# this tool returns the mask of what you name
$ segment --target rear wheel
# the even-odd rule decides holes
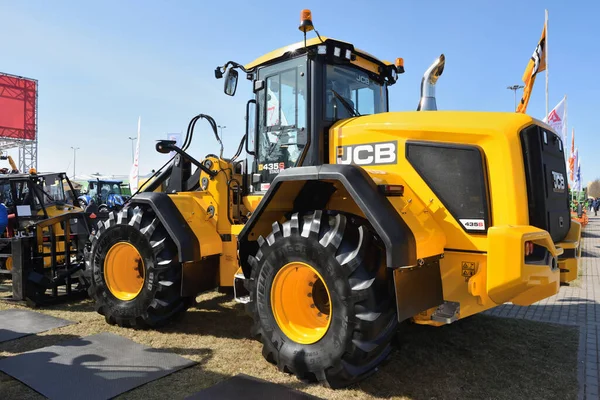
[[[392,281],[385,265],[384,252],[377,238],[365,224],[340,214],[331,214],[317,211],[307,216],[294,215],[284,224],[274,223],[272,233],[265,239],[259,238],[259,251],[248,259],[252,268],[251,279],[246,281],[252,299],[247,308],[254,320],[253,332],[263,342],[263,355],[269,361],[277,365],[280,370],[291,373],[304,380],[317,380],[331,387],[343,387],[367,377],[386,359],[391,350],[390,343],[397,328],[397,321]]]
[[[111,213],[107,221],[98,223],[97,231],[93,237],[91,250],[87,257],[88,268],[91,272],[91,285],[88,292],[96,304],[96,310],[105,317],[108,323],[129,327],[162,326],[186,310],[194,299],[180,296],[181,284],[181,264],[178,260],[177,248],[164,227],[150,207],[140,206],[134,209],[126,208],[117,213]]]
[[[9,271],[13,271],[12,270],[13,265],[12,256],[10,256],[6,258],[0,258],[0,267],[1,269],[5,269]],[[0,274],[0,281],[8,280],[11,275],[5,274]]]

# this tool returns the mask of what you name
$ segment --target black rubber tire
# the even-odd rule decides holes
[[[385,253],[379,240],[364,222],[352,216],[316,211],[308,215],[301,216],[296,213],[285,223],[274,223],[272,232],[266,239],[259,237],[259,249],[255,256],[249,256],[249,262],[252,267],[251,279],[245,281],[251,297],[246,309],[254,320],[253,333],[263,344],[263,356],[282,371],[294,374],[301,380],[316,381],[333,388],[344,387],[359,381],[376,371],[377,366],[386,360],[391,350],[391,342],[398,327],[392,277],[385,265]],[[332,319],[326,335],[314,344],[305,345],[294,342],[283,333],[274,318],[271,306],[270,295],[273,278],[286,263],[300,261],[309,264],[320,273],[330,292]]]
[[[87,293],[95,302],[96,311],[104,316],[108,323],[126,327],[159,327],[165,325],[187,310],[195,299],[180,296],[182,269],[176,246],[151,208],[141,205],[141,206],[123,208],[119,213],[111,212],[107,221],[99,222],[95,233],[91,237],[91,250],[86,257],[87,268],[91,273],[91,284]],[[126,301],[116,298],[110,291],[104,279],[104,261],[108,251],[114,244],[124,241],[134,245],[142,257],[145,271],[145,279],[143,288],[135,298]]]

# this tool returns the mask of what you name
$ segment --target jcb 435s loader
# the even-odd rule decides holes
[[[509,113],[436,111],[434,85],[445,67],[443,55],[425,72],[418,112],[389,112],[388,90],[404,70],[402,58],[391,64],[342,41],[320,36],[307,40],[305,33],[313,29],[310,12],[303,11],[300,28],[306,40],[275,50],[244,66],[230,61],[215,70],[216,78],[224,78],[224,93],[234,96],[240,70],[252,84],[254,96],[246,105],[246,133],[232,159],[211,154],[199,161],[187,152],[198,119],[207,119],[219,143],[216,122],[202,113],[191,120],[183,146],[164,140],[157,143],[158,152],[176,154],[120,212],[99,225],[87,261],[92,277],[90,293],[107,322],[129,327],[163,325],[187,309],[200,291],[234,285],[236,299],[244,302],[254,321],[253,333],[263,342],[265,359],[302,379],[317,380],[332,387],[342,387],[366,377],[387,357],[398,323],[407,320],[430,325],[447,324],[507,302],[525,306],[557,293],[561,280],[576,278],[580,225],[570,220],[563,142],[549,126],[524,114]]]

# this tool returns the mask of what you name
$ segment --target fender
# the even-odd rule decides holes
[[[136,204],[143,204],[151,207],[175,243],[178,249],[179,260],[183,263],[188,262],[192,262],[200,260],[200,247],[195,235],[174,203],[166,193],[150,192],[143,192],[137,194],[128,204],[130,208]]]
[[[377,190],[377,186],[365,170],[354,165],[327,164],[327,165],[304,167],[297,167],[284,170],[276,177],[259,205],[238,236],[240,255],[240,259],[244,273],[248,276],[250,268],[247,264],[248,255],[251,253],[254,241],[249,240],[249,236],[252,231],[265,212],[273,208],[271,202],[287,182],[305,183],[319,181],[339,181],[345,188],[362,211],[385,245],[387,268],[397,268],[403,266],[411,266],[417,263],[415,239],[413,233],[386,197]],[[321,204],[325,204],[333,192],[325,193],[326,199]]]
[[[91,196],[87,195],[82,195],[77,198],[79,202],[79,200],[83,200],[86,204],[89,204],[91,200]]]

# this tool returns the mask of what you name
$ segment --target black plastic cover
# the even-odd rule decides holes
[[[521,139],[526,177],[529,214],[529,224],[549,232],[554,242],[558,242],[564,239],[569,232],[571,220],[569,204],[568,183],[564,151],[564,146],[560,138],[554,133],[539,126],[533,125],[521,131]]]

